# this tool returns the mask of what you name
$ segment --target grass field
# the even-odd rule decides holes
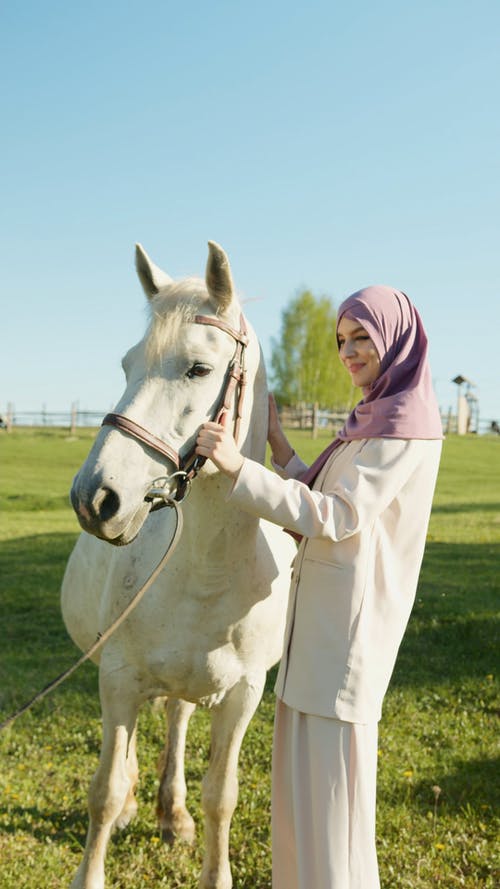
[[[500,885],[496,840],[499,832],[498,693],[498,616],[500,561],[500,439],[466,437],[446,440],[417,599],[386,701],[380,729],[379,764],[378,849],[383,889],[429,889],[433,887],[491,889]],[[71,478],[89,450],[93,433],[83,431],[70,440],[64,431],[15,431],[0,435],[0,599],[2,611],[0,713],[4,718],[73,661],[77,652],[65,633],[59,611],[59,587],[66,560],[79,530],[67,500]],[[86,664],[71,680],[0,736],[0,884],[3,889],[67,887],[80,859],[86,832],[86,794],[99,754],[100,730],[96,669]],[[107,859],[108,885],[125,889],[156,887],[196,887],[201,860],[201,842],[195,849],[179,846],[171,850],[161,845],[155,824],[156,764],[163,736],[163,715],[149,705],[140,713],[139,752],[141,771],[139,816],[125,832],[113,836]],[[231,857],[235,888],[262,889],[270,888],[269,781],[273,701],[271,675],[265,696],[244,741],[240,763],[240,801],[232,822]],[[201,837],[200,782],[207,760],[209,715],[201,710],[192,718],[186,767],[190,804]],[[307,461],[319,451],[322,444],[296,432],[293,441]]]

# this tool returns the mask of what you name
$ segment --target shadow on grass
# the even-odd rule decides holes
[[[70,846],[76,853],[84,849],[89,820],[87,812],[84,807],[80,809],[64,809],[53,811],[41,810],[35,806],[14,807],[10,805],[9,809],[0,806],[0,817],[4,823],[2,829],[4,833],[13,835],[26,834],[42,842],[55,842]],[[124,829],[115,829],[112,834],[112,842],[116,845],[128,843],[127,836],[132,834],[135,842],[139,840],[148,840],[159,833],[155,820],[144,821],[137,817],[132,820]],[[151,813],[154,813],[154,805],[150,803]],[[140,807],[146,809],[147,804],[143,803]]]
[[[498,670],[498,653],[499,635],[498,604],[500,589],[500,544],[469,544],[431,543],[427,546],[414,609],[399,654],[391,686],[420,686],[485,676]]]
[[[442,795],[440,799],[446,808],[460,809],[465,808],[469,805],[482,811],[486,819],[488,811],[492,812],[498,809],[500,794],[499,782],[500,776],[500,757],[488,759],[477,759],[459,761],[455,763],[454,771],[440,777],[438,776],[437,784],[441,787]]]
[[[449,514],[462,513],[485,512],[492,512],[500,515],[500,505],[496,502],[470,502],[456,503],[445,503],[441,505],[434,503],[432,509],[433,514]]]
[[[427,545],[414,608],[399,652],[395,670],[391,682],[391,688],[406,687],[431,688],[442,682],[460,683],[464,679],[482,678],[498,672],[498,654],[500,639],[500,625],[498,607],[500,599],[500,543],[469,544],[437,543],[431,541]],[[272,691],[278,667],[268,673],[266,691]]]
[[[466,809],[474,810],[482,820],[487,821],[497,811],[500,797],[499,779],[500,773],[500,760],[496,758],[457,760],[440,775],[438,766],[433,774],[433,780],[420,780],[409,786],[402,787],[395,793],[393,788],[385,789],[379,786],[378,797],[380,802],[388,802],[392,806],[398,797],[402,800],[410,798],[423,815],[434,809],[436,800],[434,789],[437,785],[439,792],[437,810],[439,814],[450,813],[454,815]]]
[[[85,810],[59,811],[49,812],[45,809],[42,811],[35,806],[11,807],[9,809],[0,807],[0,812],[4,825],[2,829],[4,833],[16,835],[24,833],[40,841],[45,842],[49,841],[66,843],[76,851],[82,850],[84,846],[88,824],[88,817]]]
[[[458,544],[429,542],[427,547],[415,607],[399,654],[392,686],[425,685],[443,681],[482,676],[495,672],[499,637],[497,613],[500,588],[500,544]],[[0,542],[0,576],[2,580],[1,602],[3,615],[0,673],[2,707],[9,710],[22,703],[69,665],[78,654],[65,629],[60,612],[59,591],[65,565],[75,541],[75,534],[46,534]],[[71,679],[71,690],[95,694],[95,669],[78,671]],[[267,689],[272,688],[275,675],[275,669],[268,676]],[[65,694],[63,685],[57,694]]]
[[[67,634],[60,611],[60,587],[66,563],[75,541],[75,535],[58,533],[32,536],[0,542],[0,575],[2,583],[0,595],[2,618],[0,664],[0,701],[3,712],[11,711],[23,704],[76,660],[80,653]],[[95,670],[83,668],[72,677],[70,684],[72,692],[95,691]],[[65,693],[64,684],[55,692],[58,696]]]

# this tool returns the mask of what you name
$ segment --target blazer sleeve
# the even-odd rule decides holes
[[[282,467],[271,458],[271,463],[274,469],[280,477],[286,479],[291,478],[298,479],[308,470],[308,465],[304,463],[298,455],[294,452],[293,456],[291,457],[286,466]]]
[[[246,511],[309,538],[328,538],[336,542],[354,535],[369,525],[386,509],[406,483],[423,457],[422,441],[414,440],[386,439],[367,439],[349,464],[337,475],[327,469],[322,491],[310,490],[308,486],[294,479],[283,479],[256,462],[246,459],[234,484],[228,499]]]

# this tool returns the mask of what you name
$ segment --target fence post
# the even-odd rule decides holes
[[[306,423],[305,404],[301,401],[298,406],[300,414],[299,424],[299,428],[302,429],[304,428]]]
[[[316,439],[318,434],[318,416],[319,406],[318,402],[314,402],[312,410],[312,430],[311,435],[312,439]]]
[[[444,425],[445,426],[444,430],[444,434],[446,435],[450,434],[452,426],[452,409],[450,405],[446,417],[446,421]]]
[[[71,412],[70,417],[71,415],[70,426],[70,435],[73,436],[76,434],[77,410],[77,405],[74,401],[71,406]]]
[[[7,406],[6,421],[6,430],[9,434],[12,429],[14,410],[13,404],[9,402]]]

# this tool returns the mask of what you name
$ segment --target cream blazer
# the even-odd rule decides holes
[[[293,566],[283,654],[274,691],[287,705],[305,713],[359,723],[377,721],[414,600],[423,553],[442,444],[440,440],[407,440],[380,438],[347,442],[335,450],[321,471],[312,490],[293,478],[283,478],[255,462],[246,459],[228,498],[241,508],[303,535]],[[304,471],[305,465],[294,457],[282,473]]]

